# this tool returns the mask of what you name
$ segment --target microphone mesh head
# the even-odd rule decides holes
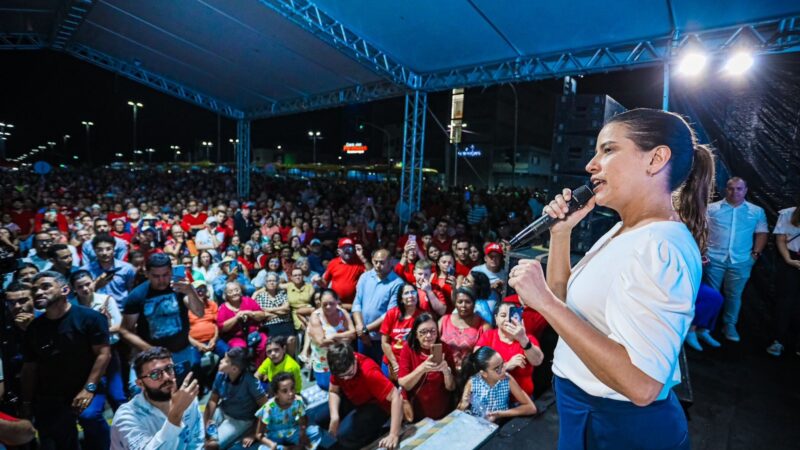
[[[586,185],[582,185],[574,190],[572,193],[573,198],[578,205],[582,206],[591,199],[594,195],[594,193],[590,187]]]

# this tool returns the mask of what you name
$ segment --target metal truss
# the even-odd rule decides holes
[[[46,47],[47,43],[46,37],[37,33],[4,33],[0,32],[0,50],[38,50]]]
[[[686,45],[691,42],[699,43],[706,52],[713,54],[723,53],[740,45],[746,46],[757,54],[778,53],[800,50],[800,17],[789,17],[740,26],[679,34],[679,39],[669,36],[550,54],[532,56],[421,75],[420,90],[433,91],[464,87],[557,78],[569,75],[579,75],[652,65],[662,65],[670,61]]]
[[[237,121],[237,137],[238,141],[236,144],[236,167],[237,195],[241,201],[245,201],[250,195],[250,153],[251,148],[250,143],[250,121],[245,119],[241,119]]]
[[[424,149],[424,141],[427,105],[427,93],[422,91],[415,91],[411,93],[406,93],[405,102],[402,169],[401,180],[400,214],[400,222],[401,230],[405,227],[413,213],[419,210],[422,192]]]
[[[80,44],[73,43],[66,46],[65,51],[75,57],[116,73],[157,90],[174,96],[180,99],[197,105],[230,118],[239,119],[244,117],[243,112],[221,101],[155,73],[145,69],[133,63],[130,63]]]
[[[371,44],[340,22],[328,15],[308,0],[258,0],[263,4],[317,37],[368,68],[395,83],[415,89],[419,83],[419,76],[395,60],[390,55]]]
[[[94,5],[94,0],[69,0],[63,4],[56,15],[55,22],[50,38],[50,44],[53,49],[58,50],[62,50],[71,39],[77,30],[83,23],[89,12]]]
[[[406,91],[405,87],[388,82],[380,82],[367,85],[360,85],[317,95],[277,102],[264,107],[246,111],[245,117],[252,119],[258,119],[340,106],[348,104],[361,103],[392,97],[400,96]]]

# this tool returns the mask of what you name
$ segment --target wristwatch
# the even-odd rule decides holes
[[[96,393],[97,389],[97,385],[94,383],[89,383],[85,385],[84,389],[88,392],[92,393],[92,394]]]
[[[526,351],[532,348],[533,346],[533,344],[531,340],[530,339],[527,345],[523,347],[523,350]]]
[[[362,333],[365,334],[369,334],[369,331],[367,327],[368,326],[364,326],[362,329]]]

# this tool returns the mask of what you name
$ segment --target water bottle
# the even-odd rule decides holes
[[[206,433],[209,440],[219,440],[218,429],[218,428],[216,423],[212,423],[207,426]]]

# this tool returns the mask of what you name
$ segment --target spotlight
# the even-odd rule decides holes
[[[678,67],[678,72],[684,75],[691,76],[695,76],[701,73],[706,65],[707,59],[705,54],[695,51],[691,51],[683,56],[680,60]]]
[[[751,53],[746,51],[740,51],[733,54],[727,61],[724,67],[725,72],[735,75],[742,75],[750,69],[755,62]]]

